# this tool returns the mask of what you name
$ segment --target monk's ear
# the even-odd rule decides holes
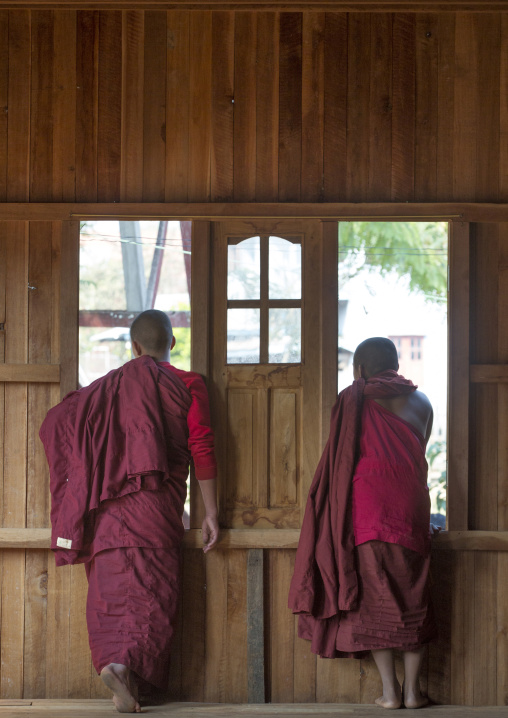
[[[174,347],[176,343],[176,337],[173,335],[170,347],[170,349],[171,351]]]
[[[142,356],[143,352],[143,350],[140,344],[136,340],[132,340],[132,350],[135,357],[136,358]]]

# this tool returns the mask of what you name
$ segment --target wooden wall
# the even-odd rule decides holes
[[[0,10],[0,202],[350,201],[359,202],[508,201],[508,14],[259,13],[147,11]],[[71,343],[77,282],[76,227],[71,223],[0,223],[0,326],[0,361],[9,364],[61,364],[61,385],[21,381],[0,383],[0,470],[3,526],[15,528],[48,526],[48,476],[36,431],[46,410],[73,383]],[[90,666],[83,616],[84,584],[82,568],[56,570],[46,551],[3,550],[1,570],[0,690],[2,697],[92,697],[104,694]],[[443,703],[506,704],[508,651],[507,553],[438,551],[434,559],[435,595],[442,626],[440,643],[432,649],[425,675],[432,696]],[[242,701],[247,699],[246,634],[246,551],[238,550],[207,557],[188,549],[184,571],[184,605],[170,679],[174,697],[191,700]],[[295,624],[285,605],[295,551],[283,549],[265,551],[265,632],[267,699],[274,701],[315,701],[373,702],[380,685],[371,661],[321,661],[295,635]],[[507,530],[506,386],[475,384],[472,391],[469,511],[469,529]],[[477,224],[471,237],[471,359],[480,365],[507,362],[506,327],[508,232],[506,225]]]
[[[0,199],[11,201],[450,201],[507,201],[508,188],[508,13],[383,14],[114,11],[0,11]]]

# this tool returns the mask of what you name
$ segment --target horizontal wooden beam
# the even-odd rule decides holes
[[[31,220],[46,221],[100,219],[164,219],[187,220],[195,219],[214,220],[254,218],[352,220],[366,219],[384,221],[411,220],[460,220],[468,222],[508,222],[508,203],[291,203],[81,203],[0,203],[0,221],[16,221]]]
[[[506,0],[273,0],[269,2],[265,0],[99,0],[89,0],[0,0],[0,9],[65,9],[108,10],[115,9],[172,10],[280,11],[289,12],[315,11],[360,12],[451,12],[466,11],[483,12],[506,11]]]
[[[218,548],[223,550],[244,549],[297,549],[300,531],[296,529],[222,529],[220,535]],[[508,531],[452,531],[442,533],[433,539],[433,548],[438,549],[480,551],[508,551]],[[49,549],[51,532],[49,528],[36,529],[20,528],[0,528],[0,548],[18,549]],[[202,549],[201,530],[193,529],[185,532],[183,543],[184,548],[191,549]]]
[[[60,383],[60,364],[0,364],[0,382],[29,382],[52,383]]]
[[[470,365],[470,381],[474,383],[504,383],[508,382],[508,365],[504,364],[501,365],[494,364],[490,365]]]

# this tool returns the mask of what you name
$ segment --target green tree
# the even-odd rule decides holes
[[[401,276],[408,276],[410,290],[423,293],[429,300],[438,301],[446,298],[447,288],[447,226],[446,222],[383,222],[354,221],[339,223],[339,281],[341,285],[361,271],[366,269],[386,275],[394,271]]]

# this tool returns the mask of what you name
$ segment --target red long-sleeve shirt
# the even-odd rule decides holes
[[[195,475],[198,480],[207,480],[217,478],[217,467],[214,450],[214,436],[210,423],[210,414],[208,396],[205,384],[201,376],[194,372],[190,372],[179,369],[167,362],[159,362],[162,366],[170,370],[184,382],[192,397],[192,402],[187,414],[187,423],[189,431],[188,447],[191,453],[195,470]]]

